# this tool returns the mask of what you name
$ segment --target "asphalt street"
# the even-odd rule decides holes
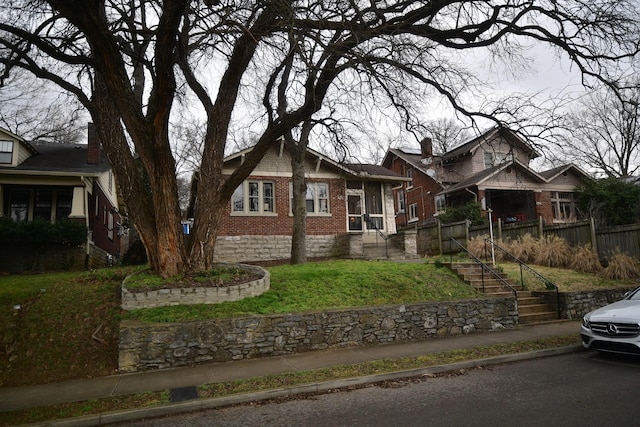
[[[304,396],[291,400],[237,406],[136,422],[122,425],[142,427],[153,426],[349,426],[561,426],[637,426],[640,413],[637,396],[638,379],[640,375],[640,358],[602,355],[591,350],[564,355],[451,373],[441,376],[427,376],[416,379],[393,381],[356,390],[334,392],[316,396]]]

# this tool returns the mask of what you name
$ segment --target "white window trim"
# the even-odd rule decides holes
[[[316,211],[312,212],[307,211],[306,214],[307,216],[320,217],[328,217],[332,216],[331,205],[331,199],[330,186],[328,182],[314,182],[306,182],[307,187],[311,186],[315,187],[314,192],[314,207],[319,208],[319,202],[320,198],[318,196],[319,192],[318,189],[318,185],[325,185],[327,189],[327,212],[320,212]],[[293,214],[293,183],[290,183],[289,186],[289,215],[292,216]],[[306,192],[305,190],[305,207],[306,205]]]
[[[418,207],[417,203],[414,203],[410,204],[408,209],[409,213],[409,218],[408,222],[414,222],[418,221]]]
[[[276,185],[275,181],[250,179],[245,181],[241,184],[243,193],[243,210],[241,211],[234,210],[234,200],[232,195],[231,202],[231,216],[277,216],[276,207],[277,204],[276,199]],[[249,211],[249,183],[258,183],[258,211]],[[270,210],[265,210],[264,197],[264,184],[272,184],[272,195],[273,205]]]
[[[15,142],[11,140],[0,140],[0,149],[3,144],[1,143],[8,143],[10,150],[4,151],[6,150],[0,151],[0,153],[5,154],[9,154],[10,158],[8,162],[0,162],[0,164],[5,165],[12,165],[14,160],[15,154],[14,156],[15,146]]]
[[[413,168],[408,168],[406,172],[406,176],[412,180],[408,182],[407,183],[406,188],[409,189],[413,188]]]

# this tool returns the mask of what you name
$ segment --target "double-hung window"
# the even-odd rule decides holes
[[[274,183],[269,181],[247,180],[237,187],[232,196],[232,212],[238,214],[268,214],[275,213],[275,200]]]
[[[13,159],[13,141],[0,140],[0,164],[11,164]]]
[[[406,208],[405,194],[403,190],[399,190],[397,193],[398,211],[398,213],[404,213]]]
[[[418,207],[417,203],[414,203],[409,205],[409,221],[414,221],[418,220]]]
[[[306,211],[307,215],[326,215],[330,213],[329,192],[329,187],[328,183],[316,182],[308,182],[306,187],[305,200]],[[293,213],[293,187],[290,183],[290,213]]]

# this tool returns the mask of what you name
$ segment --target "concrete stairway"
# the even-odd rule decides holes
[[[374,232],[370,232],[363,235],[363,258],[370,260],[389,260],[393,261],[418,260],[422,259],[417,254],[411,255],[405,253],[397,239],[397,235],[387,235],[386,239]]]
[[[519,315],[519,323],[524,324],[530,324],[553,320],[557,320],[557,312],[548,304],[543,302],[541,298],[533,296],[530,291],[523,290],[521,284],[515,284],[505,273],[497,272],[498,275],[514,289],[516,290],[518,311]],[[513,291],[507,287],[491,273],[485,271],[484,276],[484,286],[483,281],[482,267],[476,263],[446,263],[445,266],[452,270],[456,275],[479,291],[489,296],[513,296]]]

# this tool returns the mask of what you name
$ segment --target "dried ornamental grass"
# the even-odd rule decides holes
[[[617,280],[627,280],[640,278],[640,261],[628,254],[617,251],[611,258],[606,268],[602,271],[601,275],[606,278]]]
[[[541,240],[540,238],[535,257],[534,264],[550,267],[565,268],[569,266],[571,261],[571,248],[568,242],[564,239],[554,236],[547,236]]]
[[[489,237],[486,235],[480,235],[469,239],[467,243],[467,249],[471,254],[480,259],[485,259],[489,257],[490,252],[488,254],[487,251],[490,251],[490,245],[488,243],[485,247],[485,239]]]
[[[593,250],[590,244],[585,244],[587,245],[576,247],[574,250],[572,259],[569,267],[576,272],[587,273],[597,273],[603,270],[603,267],[600,262],[597,252]]]
[[[512,255],[513,255],[521,261],[525,263],[532,263],[535,259],[539,242],[530,234],[528,233],[518,237],[518,239],[510,242],[509,249]]]

